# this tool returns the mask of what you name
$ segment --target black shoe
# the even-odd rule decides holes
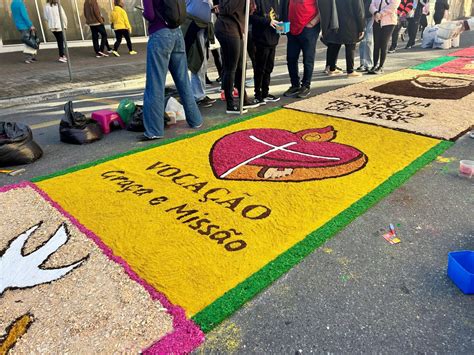
[[[296,97],[298,94],[300,90],[300,87],[292,86],[283,94],[283,96],[288,97]]]
[[[306,98],[311,92],[310,87],[308,86],[302,86],[299,91],[297,95],[298,98]]]
[[[396,52],[396,48],[390,48],[388,51],[388,53],[392,53]]]
[[[205,80],[206,84],[208,85],[212,85],[213,83],[208,77],[206,73]]]
[[[219,83],[221,83],[222,82],[222,78],[219,76],[215,81]]]
[[[155,136],[149,137],[144,134],[143,134],[138,137],[139,142],[140,141],[148,141],[157,140],[163,138],[163,136]]]
[[[368,74],[373,74],[371,75],[379,74],[383,74],[384,70],[383,72],[383,67],[377,66],[379,67],[374,67],[369,70]]]
[[[336,65],[336,70],[338,70],[342,71],[344,70]]]
[[[413,45],[410,44],[409,46],[408,43],[405,47],[405,49],[409,49],[413,48]]]
[[[264,98],[265,103],[266,102],[277,102],[281,99],[280,98],[270,94],[268,95]]]
[[[260,105],[265,105],[266,103],[266,102],[263,98],[259,97],[255,97],[255,102],[256,100],[259,104]]]
[[[362,65],[360,66],[355,70],[358,72],[368,72],[369,68],[368,70],[368,67],[366,67]]]
[[[251,109],[259,107],[261,105],[258,99],[249,99],[249,100],[244,102],[243,107],[245,109]]]
[[[238,106],[236,105],[232,106],[227,106],[226,113],[229,114],[235,114],[239,115],[240,114],[240,110]],[[248,110],[244,109],[242,111],[243,115],[244,114],[248,112]]]
[[[212,99],[207,96],[205,96],[205,97],[198,101],[197,102],[198,106],[203,107],[210,107],[217,101],[214,99]]]

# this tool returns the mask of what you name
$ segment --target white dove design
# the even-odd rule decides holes
[[[54,253],[69,240],[69,234],[65,223],[62,223],[54,235],[36,250],[25,256],[23,253],[23,247],[31,235],[41,226],[41,222],[27,230],[12,240],[9,245],[4,251],[0,252],[0,297],[6,289],[21,288],[27,288],[59,279],[81,265],[88,257],[88,256],[70,265],[59,268],[44,269],[42,266],[47,260]]]

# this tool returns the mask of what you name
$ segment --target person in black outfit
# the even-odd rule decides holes
[[[354,71],[354,56],[356,44],[363,38],[365,26],[365,10],[362,0],[335,0],[335,2],[320,2],[319,6],[321,17],[321,25],[323,33],[323,37],[328,44],[328,54],[329,70],[328,75],[340,74],[341,72],[336,69],[336,62],[342,43],[345,47],[346,57],[346,68],[348,76],[360,76],[361,74]],[[326,24],[327,19],[331,19],[331,14],[337,14],[338,28],[334,28],[336,24]],[[325,4],[330,4],[326,8]],[[333,23],[337,20],[333,18]]]
[[[279,35],[276,31],[279,7],[279,0],[255,0],[256,9],[250,18],[253,28],[252,32],[256,50],[255,55],[254,73],[255,95],[256,100],[262,104],[269,102],[277,102],[279,98],[269,94],[269,88],[271,76],[274,66],[276,47],[279,41]]]
[[[245,114],[247,108],[254,108],[260,106],[256,100],[250,101],[247,96],[246,92],[240,92],[241,88],[242,72],[242,57],[244,49],[243,37],[245,28],[245,12],[246,0],[220,0],[219,4],[215,10],[218,14],[215,29],[216,36],[221,44],[223,64],[223,87],[227,106],[226,113],[231,114],[240,114],[240,108],[234,101],[232,94],[234,86],[235,85],[239,91],[239,95],[244,95],[244,102],[243,111]]]
[[[449,8],[448,0],[436,0],[435,7],[434,16],[433,14],[433,19],[436,25],[441,23],[441,22],[445,15],[445,12],[450,9]]]
[[[418,0],[418,2],[414,11],[414,15],[412,17],[408,18],[408,26],[407,30],[409,38],[408,43],[407,41],[406,49],[411,48],[415,45],[416,37],[419,27],[422,14],[423,7],[430,1],[428,0]]]

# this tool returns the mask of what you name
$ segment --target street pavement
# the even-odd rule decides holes
[[[474,249],[474,228],[473,217],[474,196],[473,181],[457,176],[459,159],[474,159],[474,140],[466,135],[442,155],[450,159],[432,162],[401,187],[352,223],[207,335],[207,341],[195,352],[214,353],[327,353],[435,353],[474,353],[474,299],[461,293],[446,276],[447,252],[455,250]],[[26,123],[31,126],[35,139],[44,150],[44,158],[26,167],[22,175],[14,176],[0,175],[0,186],[18,182],[150,144],[137,141],[137,133],[119,130],[113,132],[94,144],[81,146],[60,143],[58,125],[66,98],[0,109],[0,120]],[[112,81],[108,76],[91,83],[95,85],[129,80],[144,75],[144,49],[140,49],[135,64],[124,55],[123,73],[113,68],[119,58],[98,59],[91,57],[76,60],[84,78],[75,84],[79,88],[89,86],[89,77],[101,71],[116,75]],[[143,80],[124,87],[91,94],[83,93],[72,97],[76,110],[85,114],[104,108],[116,108],[121,99],[143,100]],[[449,51],[415,49],[408,51],[402,50],[388,56],[386,71],[398,70],[441,56]],[[325,52],[322,43],[318,47],[312,95],[332,90],[367,78],[348,79],[344,77],[330,78],[322,74]],[[287,88],[289,83],[285,59],[285,49],[283,45],[278,48],[276,65],[272,82],[272,94],[281,95]],[[219,101],[211,108],[202,109],[206,128],[236,118],[225,114],[225,104]],[[23,64],[5,64],[2,56],[0,68],[9,78],[9,85],[17,87],[20,98],[27,83],[22,83],[22,70],[18,69],[19,78],[5,69],[4,65],[25,68]],[[42,79],[48,84],[48,64],[42,62],[36,68],[38,80],[30,83],[30,90],[40,93]],[[397,246],[389,245],[382,237],[390,223],[394,224],[402,240]],[[166,137],[171,138],[192,132],[183,121],[166,129]],[[294,100],[282,98],[281,102],[251,110],[249,115],[289,103]],[[460,46],[474,45],[474,34],[464,33]],[[219,86],[208,87],[210,97],[219,98]],[[5,98],[5,91],[0,91],[0,100]],[[61,75],[68,75],[63,65]],[[211,79],[215,79],[215,71],[211,70]],[[342,58],[339,66],[346,67]]]

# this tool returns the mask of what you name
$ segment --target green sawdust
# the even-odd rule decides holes
[[[158,147],[164,145],[203,134],[229,126],[242,122],[283,109],[280,107],[276,107],[246,117],[235,119],[229,122],[222,123],[206,129],[193,133],[185,134],[181,136],[163,140],[155,144],[152,144],[145,147],[135,149],[122,153],[110,156],[91,162],[78,165],[47,175],[41,176],[31,179],[31,182],[38,182],[71,173],[91,167],[116,159]]]
[[[443,64],[449,62],[453,60],[458,59],[458,57],[448,56],[444,56],[427,61],[415,66],[411,67],[411,69],[424,70],[430,70]]]
[[[414,161],[408,166],[392,176],[372,191],[317,230],[310,234],[303,240],[281,255],[211,304],[192,318],[204,332],[208,332],[233,313],[260,292],[289,270],[326,241],[344,228],[356,218],[400,186],[419,170],[455,143],[447,141],[441,142]]]

